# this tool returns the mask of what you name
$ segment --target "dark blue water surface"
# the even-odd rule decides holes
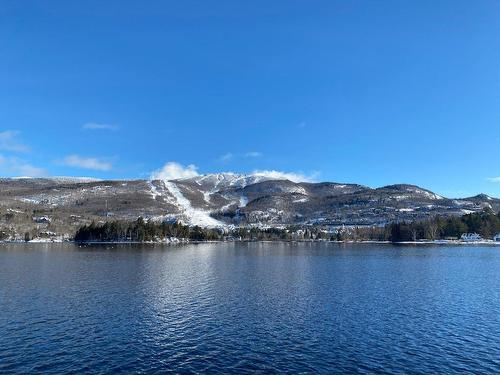
[[[472,247],[257,243],[231,244],[204,244],[174,247],[146,246],[108,246],[80,248],[71,244],[37,245],[0,245],[0,373],[253,373],[465,373],[500,373],[500,247]]]

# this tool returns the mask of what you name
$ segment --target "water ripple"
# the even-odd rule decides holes
[[[92,373],[103,374],[126,373],[162,374],[167,373],[315,373],[405,374],[500,373],[500,252],[493,248],[399,247],[368,245],[339,246],[332,244],[257,244],[210,244],[170,247],[75,248],[70,245],[3,246],[0,251],[0,373]]]

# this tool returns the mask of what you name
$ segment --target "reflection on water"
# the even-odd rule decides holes
[[[149,246],[99,246],[79,248],[73,245],[0,245],[0,372],[33,372],[54,373],[87,371],[109,373],[116,371],[154,373],[177,372],[334,372],[447,373],[459,372],[498,373],[500,368],[500,253],[495,247],[411,247],[383,245],[348,245],[305,243],[230,243],[192,245],[175,247]]]

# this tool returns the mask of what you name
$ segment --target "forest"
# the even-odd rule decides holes
[[[113,221],[100,224],[93,223],[80,227],[73,238],[77,242],[159,242],[166,238],[175,238],[193,241],[219,241],[228,240],[251,241],[264,241],[322,240],[335,241],[386,241],[397,242],[427,240],[457,239],[464,233],[477,233],[486,239],[491,239],[495,234],[500,233],[500,214],[496,214],[489,209],[478,213],[467,214],[460,217],[446,217],[436,216],[422,221],[390,223],[384,226],[346,227],[329,228],[324,226],[291,226],[280,228],[241,227],[232,229],[206,228],[185,225],[177,222],[173,223],[148,221],[140,218],[133,222]]]

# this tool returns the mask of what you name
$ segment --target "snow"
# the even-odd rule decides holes
[[[245,207],[248,203],[248,198],[242,195],[241,197],[240,195],[239,204],[240,209],[241,207]]]
[[[417,194],[421,195],[429,199],[434,200],[444,199],[443,197],[439,195],[428,191],[423,189],[417,188],[408,188],[407,191],[413,192]]]
[[[300,198],[302,199],[297,199],[292,202],[294,203],[303,203],[308,201],[308,198]]]
[[[174,182],[168,181],[170,182],[164,182],[165,186],[174,197],[179,207],[183,212],[186,217],[188,224],[200,226],[205,227],[221,227],[225,225],[223,223],[215,219],[210,216],[209,212],[201,209],[194,208],[191,203],[182,193],[178,187]]]
[[[63,183],[81,183],[98,182],[102,180],[96,178],[90,177],[80,177],[60,176],[56,176],[54,177],[49,177],[48,179],[58,182]]]
[[[102,181],[101,179],[90,177],[82,177],[62,176],[55,176],[51,177],[41,177],[41,179],[45,179],[60,183],[82,183],[97,182]],[[21,176],[17,177],[12,177],[13,180],[15,180],[36,179],[37,178],[26,176]]]
[[[229,203],[223,206],[219,209],[220,212],[224,212],[228,210],[229,210],[230,207],[234,205],[234,203],[232,202],[230,203]]]
[[[156,201],[156,197],[161,196],[161,192],[160,194],[156,187],[153,183],[152,181],[149,182],[150,186],[150,192],[154,201],[155,199]]]
[[[157,197],[162,197],[166,202],[171,204],[176,205],[176,200],[169,194],[165,194],[165,189],[166,187],[164,181],[160,181],[159,180],[160,184],[157,188],[153,181],[149,181],[150,191],[149,193],[151,194],[153,200],[156,200]]]
[[[240,174],[229,172],[220,173],[208,174],[192,177],[181,179],[178,180],[182,181],[192,181],[201,186],[211,186],[210,193],[214,193],[224,188],[243,188],[249,185],[265,181],[274,180],[279,180],[284,178],[274,177],[270,175],[256,173],[254,174]]]
[[[302,187],[298,186],[294,187],[293,187],[285,189],[286,192],[291,193],[299,194],[303,195],[307,195],[307,191]]]
[[[406,200],[411,198],[411,196],[409,195],[394,195],[390,197],[398,201]]]
[[[39,204],[41,203],[41,199],[29,198],[22,198],[19,200],[26,203],[35,204]]]
[[[252,211],[249,215],[253,221],[259,221],[259,228],[261,223],[263,222],[271,222],[276,219],[278,219],[285,214],[284,213],[284,212],[280,210],[273,208],[269,208],[265,211],[260,210]]]
[[[50,237],[38,237],[34,238],[29,241],[31,243],[60,243],[64,241],[66,239],[62,236],[52,236]]]
[[[440,195],[433,193],[427,192],[423,192],[424,195],[431,199],[436,200],[444,199],[444,197]]]
[[[212,195],[224,189],[233,188],[243,188],[249,185],[265,180],[265,178],[259,176],[235,174],[236,173],[226,172],[227,173],[210,174],[193,177],[180,180],[181,181],[190,181],[196,183],[200,188],[205,202],[210,204]]]
[[[206,203],[210,203],[210,200],[211,192],[203,192],[203,198]]]
[[[38,223],[50,223],[51,221],[51,219],[47,216],[42,216],[38,217],[32,217],[32,220]]]

